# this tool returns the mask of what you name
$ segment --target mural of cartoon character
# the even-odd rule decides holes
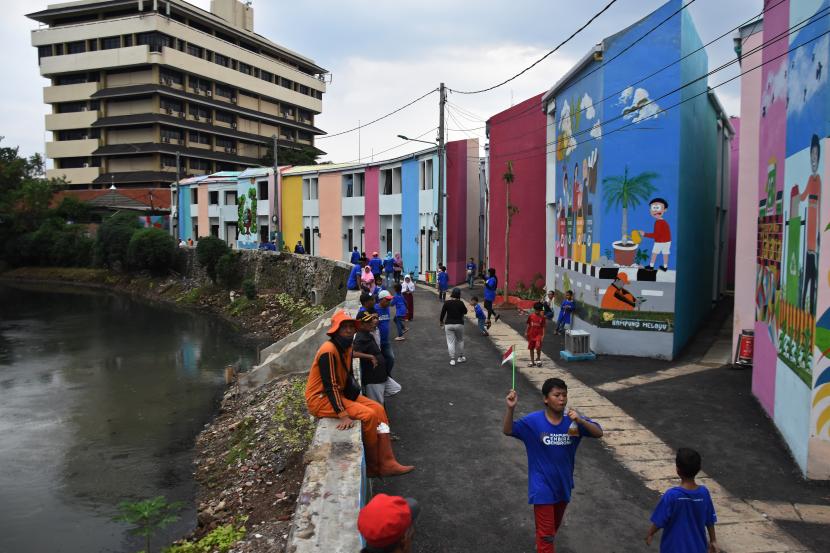
[[[576,219],[575,234],[574,259],[581,262],[585,261],[583,248],[584,228],[584,219],[583,206],[584,196],[583,183],[579,177],[579,162],[574,165],[574,211]]]
[[[633,311],[637,305],[638,299],[629,291],[624,287],[630,282],[627,274],[620,272],[609,287],[606,290],[601,301],[601,308],[604,309],[620,311]]]
[[[820,143],[818,135],[812,134],[810,153],[811,174],[808,179],[807,184],[799,199],[806,204],[806,247],[805,260],[799,304],[803,308],[815,314],[815,308],[817,291],[818,253],[819,202],[821,190],[821,179],[818,173],[820,154]]]
[[[649,202],[650,215],[655,219],[654,227],[652,233],[642,233],[644,237],[651,238],[654,242],[650,261],[650,265],[646,269],[652,269],[655,265],[658,254],[661,254],[663,259],[663,265],[659,268],[664,271],[668,270],[671,247],[671,232],[669,224],[664,218],[665,213],[669,207],[668,203],[665,199],[657,197],[653,199]]]

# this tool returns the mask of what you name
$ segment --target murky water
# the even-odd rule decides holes
[[[127,524],[113,522],[118,503],[158,496],[189,502],[180,522],[169,528],[155,546],[194,527],[192,463],[194,438],[211,417],[224,387],[224,366],[240,362],[246,369],[253,360],[253,349],[236,343],[224,326],[206,318],[143,303],[123,296],[83,290],[0,286],[0,553],[139,551],[143,543],[127,533]]]

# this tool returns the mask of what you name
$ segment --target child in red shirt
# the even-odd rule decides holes
[[[542,302],[538,302],[533,305],[534,311],[527,319],[526,333],[526,337],[528,341],[528,348],[530,352],[530,366],[542,366],[541,361],[541,347],[547,320],[542,313],[544,307]],[[536,353],[536,358],[534,362],[534,349]]]

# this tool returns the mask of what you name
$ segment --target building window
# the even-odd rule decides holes
[[[198,91],[206,91],[210,89],[210,84],[207,80],[198,78],[198,77],[191,76],[189,79],[191,89]]]
[[[294,108],[290,106],[281,105],[281,114],[283,118],[294,119]]]
[[[248,75],[252,75],[253,71],[251,66],[245,63],[241,62],[239,62],[238,71],[244,73]]]
[[[50,57],[53,55],[52,52],[52,45],[47,45],[43,46],[39,46],[38,49],[38,56],[39,60],[44,57]]]
[[[218,53],[214,53],[214,63],[218,64],[225,67],[230,67],[230,59],[226,56],[222,55]]]
[[[88,81],[87,74],[83,73],[78,74],[73,74],[60,76],[56,78],[55,83],[57,85],[68,85],[85,83]]]
[[[85,41],[79,41],[75,42],[67,43],[67,54],[75,54],[84,53],[86,50],[86,46]]]
[[[392,169],[385,169],[387,170],[382,170],[380,175],[381,181],[381,195],[392,195]]]
[[[303,200],[318,200],[318,179],[314,177],[303,179]]]
[[[191,143],[203,144],[210,145],[210,137],[207,133],[203,133],[195,131],[189,131],[189,139]]]
[[[183,105],[180,101],[162,97],[160,101],[160,106],[162,111],[168,114],[178,114],[183,112]]]
[[[261,79],[268,82],[273,82],[273,74],[269,72],[262,70],[260,70],[260,79]]]
[[[215,113],[215,117],[217,121],[228,124],[234,123],[234,118],[232,114],[218,109]]]
[[[88,42],[88,51],[97,51],[98,49],[98,43],[97,39],[90,39]]]
[[[195,170],[210,171],[210,163],[208,160],[193,158],[191,158],[189,163],[191,170]]]
[[[73,113],[85,111],[88,111],[87,103],[82,101],[77,102],[64,102],[56,104],[57,113]]]
[[[298,109],[298,115],[300,122],[307,124],[313,124],[312,114],[308,111],[303,109]]]
[[[299,92],[304,95],[308,95],[309,93],[309,87],[308,87],[304,85],[299,85],[298,89],[298,93]]]
[[[101,39],[101,49],[104,50],[115,49],[120,48],[121,44],[121,36],[115,36],[113,37],[106,37]]]
[[[100,137],[100,129],[81,129],[63,130],[57,132],[57,138],[59,141],[74,140],[96,139]]]
[[[268,181],[260,181],[258,184],[259,200],[268,200],[269,196]]]
[[[236,201],[237,193],[234,191],[226,191],[225,194],[225,205],[236,205]]]
[[[178,143],[183,137],[183,131],[180,129],[171,128],[167,127],[162,127],[160,131],[160,135],[162,142],[167,143],[173,142]]]
[[[188,54],[199,58],[203,58],[203,48],[199,47],[192,44],[188,44],[186,50]]]
[[[183,82],[183,75],[181,72],[170,70],[171,69],[161,68],[160,74],[161,80],[163,84],[171,85],[172,84],[181,85]]]
[[[195,187],[191,187],[190,191],[191,193],[191,204],[198,204],[198,189]]]
[[[280,86],[293,90],[293,85],[295,84],[291,80],[280,77],[280,83],[279,81]]]
[[[155,52],[159,53],[162,52],[163,47],[169,47],[171,41],[169,36],[156,32],[148,32],[144,33],[137,34],[137,45],[148,45],[151,52]]]
[[[217,136],[215,139],[216,148],[217,147],[224,150],[229,153],[236,150],[236,144],[235,140],[229,138]]]
[[[171,167],[175,169],[176,164],[176,160],[175,156],[164,154],[161,157],[161,164],[162,168]]]
[[[216,95],[220,97],[229,98],[233,97],[233,89],[229,87],[224,86],[217,84],[215,90]]]
[[[219,192],[217,191],[210,191],[209,194],[209,205],[218,205],[219,203]]]
[[[123,46],[125,47],[129,47],[133,45],[133,36],[131,35],[124,35],[123,38]]]
[[[198,120],[202,119],[209,120],[209,112],[206,108],[193,104],[189,104],[189,114]]]
[[[354,197],[363,197],[365,194],[365,173],[359,173],[354,175]]]
[[[54,55],[58,56],[63,55],[63,44],[55,44],[54,47]]]

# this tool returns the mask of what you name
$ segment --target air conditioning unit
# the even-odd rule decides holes
[[[194,115],[195,122],[196,121],[200,121],[200,119],[199,115]]]
[[[179,112],[178,114],[180,118],[184,118],[185,116],[185,112]]]
[[[88,168],[89,167],[89,163],[88,162],[84,162],[83,165],[84,168]]]
[[[237,101],[238,101],[236,97],[231,97],[230,99],[231,103],[237,103]]]
[[[170,138],[168,137],[161,137],[161,142],[164,143],[170,143]]]
[[[208,124],[212,124],[213,121],[212,118],[207,118],[206,121]]]
[[[212,97],[212,91],[210,90],[206,90],[206,94],[208,97]]]
[[[88,135],[83,135],[82,138],[83,140],[87,140],[88,139]]]
[[[227,145],[224,149],[225,153],[231,153],[231,147],[227,147]]]
[[[166,108],[165,109],[165,113],[168,114],[172,114],[172,108],[168,107]]]
[[[231,128],[235,129],[237,128],[237,124],[236,122],[232,122],[231,124]]]

